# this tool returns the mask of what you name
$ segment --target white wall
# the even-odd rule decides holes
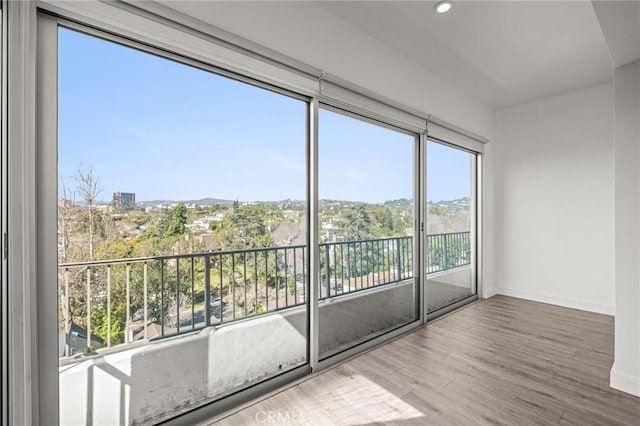
[[[616,69],[615,76],[615,249],[616,253],[615,266],[616,313],[615,326],[615,362],[611,372],[611,386],[618,389],[640,396],[640,212],[640,59],[631,64]]]
[[[605,83],[501,110],[496,112],[494,150],[495,156],[495,217],[497,286],[492,292],[610,314],[614,313],[614,173],[613,150],[613,84]]]

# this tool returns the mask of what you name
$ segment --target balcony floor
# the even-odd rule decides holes
[[[320,425],[409,424],[578,424],[582,425],[625,424],[640,424],[640,399],[609,388],[609,373],[613,360],[613,317],[501,296],[496,296],[467,307],[393,341],[356,357],[219,421],[220,425],[279,424],[287,423]]]

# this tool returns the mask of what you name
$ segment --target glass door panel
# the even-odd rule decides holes
[[[476,185],[475,181],[477,158],[476,154],[428,139],[426,154],[427,186],[426,225],[426,311],[430,314],[476,294],[475,252],[476,246]]]
[[[322,108],[319,112],[319,169],[320,227],[319,338],[320,360],[417,319],[416,285],[413,272],[414,198],[414,149],[417,143],[415,136]]]
[[[59,29],[58,182],[58,236],[60,424],[155,424],[307,363],[306,253],[307,217],[306,184],[307,102],[75,31]]]

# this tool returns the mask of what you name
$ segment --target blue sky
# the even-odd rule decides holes
[[[435,202],[456,199],[466,197],[470,197],[471,183],[471,161],[472,155],[467,152],[434,142],[430,141],[427,144],[427,200]]]
[[[158,199],[186,200],[210,197],[245,201],[262,200],[305,199],[305,168],[306,106],[304,102],[70,30],[61,29],[59,37],[59,179],[68,187],[74,187],[74,174],[91,165],[103,188],[100,200],[110,200],[114,191],[134,192],[139,201]],[[376,202],[412,196],[412,137],[324,110],[320,114],[320,198]],[[464,163],[459,156],[433,151],[441,161],[430,165],[429,182],[444,181],[430,189],[429,198],[435,200],[457,198],[468,194],[468,153]],[[467,176],[461,176],[461,164]]]

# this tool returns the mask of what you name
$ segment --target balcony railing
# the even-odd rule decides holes
[[[428,267],[428,273],[434,273],[451,269],[467,265],[471,263],[471,241],[470,232],[456,232],[454,233],[432,234],[427,236]]]
[[[367,240],[349,241],[320,244],[320,256],[321,276],[320,299],[324,299],[373,287],[395,283],[413,277],[413,240],[411,236]]]
[[[64,339],[61,356],[70,356],[80,352],[178,334],[304,304],[306,300],[307,276],[306,245],[250,249],[59,264],[60,310]],[[394,283],[413,278],[413,237],[399,237],[326,243],[320,244],[320,300]],[[457,233],[427,235],[429,274],[470,264],[470,232]]]

